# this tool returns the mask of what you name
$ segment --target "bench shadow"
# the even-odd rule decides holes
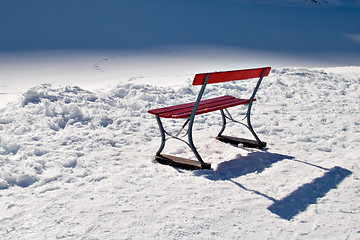
[[[273,164],[280,161],[287,159],[294,159],[294,157],[275,153],[263,152],[251,152],[245,157],[237,155],[235,159],[223,162],[219,164],[216,170],[211,170],[199,171],[194,174],[200,175],[214,181],[219,180],[229,180],[235,178],[252,173],[259,173],[263,172],[267,168],[268,168]]]
[[[317,199],[324,197],[331,189],[336,189],[339,184],[347,177],[353,173],[346,169],[336,166],[330,169],[321,177],[315,179],[311,182],[303,185],[298,188],[287,196],[280,200],[277,200],[271,205],[268,208],[271,212],[279,216],[283,219],[290,220],[299,213],[306,210],[310,204],[316,204]]]
[[[197,171],[195,174],[199,176],[203,176],[208,179],[214,181],[227,180],[233,183],[242,189],[266,198],[274,202],[267,209],[281,218],[286,220],[290,220],[298,214],[306,210],[309,205],[316,204],[318,199],[324,197],[330,190],[334,189],[347,177],[353,173],[349,170],[338,166],[329,169],[309,163],[295,159],[291,156],[266,152],[253,152],[244,157],[238,154],[236,158],[219,164],[217,170],[207,170]],[[279,200],[260,192],[256,190],[250,189],[235,181],[232,179],[255,172],[260,173],[275,163],[286,159],[319,168],[325,171],[324,175],[318,178],[313,179],[310,183],[306,183],[295,190],[285,197]]]

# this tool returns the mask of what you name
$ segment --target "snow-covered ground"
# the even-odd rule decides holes
[[[182,76],[183,87],[166,87],[134,82],[121,82],[110,90],[90,91],[74,86],[51,87],[45,84],[28,89],[20,101],[11,103],[1,110],[0,120],[1,146],[0,200],[1,216],[0,234],[3,239],[48,239],[54,238],[77,239],[263,239],[359,239],[360,170],[358,150],[360,146],[360,126],[359,69],[354,67],[337,69],[347,73],[333,73],[333,70],[298,68],[275,68],[263,82],[253,112],[254,127],[264,141],[268,141],[268,148],[262,151],[233,146],[216,141],[214,137],[219,129],[220,116],[216,113],[199,116],[195,128],[195,142],[204,159],[212,164],[213,170],[189,172],[154,163],[152,159],[160,141],[156,121],[147,111],[152,108],[194,100],[197,89],[191,86],[191,76]],[[229,83],[206,93],[207,97],[223,94],[245,96],[249,94],[250,81],[240,85]],[[170,142],[165,152],[191,157],[191,153],[185,146],[175,142]],[[247,134],[241,126],[234,126],[232,134],[243,136]],[[174,121],[168,121],[167,126],[172,130],[177,129]],[[232,109],[233,114],[239,118],[244,111]],[[162,77],[171,81],[171,75]]]
[[[278,27],[278,35],[267,32],[267,49],[213,43],[176,45],[152,48],[101,50],[69,50],[0,51],[0,239],[360,239],[360,73],[359,34],[357,22],[358,1],[329,1],[329,5],[319,4],[321,16],[315,19],[315,8],[307,2],[306,9],[310,9],[308,21],[326,19],[332,24],[337,22],[331,16],[344,16],[332,31],[324,29],[324,22],[313,25],[310,33],[320,31],[321,41],[330,38],[319,51],[309,45],[309,52],[301,45],[297,51],[283,36],[289,28]],[[267,149],[260,150],[234,146],[217,141],[215,137],[220,128],[220,113],[213,113],[197,116],[194,128],[194,140],[203,159],[212,164],[212,170],[187,171],[162,165],[152,161],[160,142],[160,134],[154,117],[146,112],[150,109],[195,100],[199,88],[191,85],[194,73],[247,68],[272,66],[271,74],[264,79],[253,107],[252,123],[260,138],[268,143]],[[247,98],[255,82],[249,80],[236,83],[227,83],[208,87],[204,98],[228,94]],[[233,0],[226,3],[273,10],[300,6],[304,1],[274,1],[277,5],[247,3],[243,0]],[[170,140],[163,152],[186,157],[194,158],[185,144]],[[245,127],[233,125],[225,133],[241,137],[250,137]],[[182,125],[182,121],[165,120],[165,127],[174,132]],[[239,107],[230,109],[235,118],[241,119],[246,109]],[[304,25],[299,24],[295,28],[300,31]],[[221,32],[219,24],[212,27]],[[340,33],[340,23],[346,23]],[[195,1],[195,10],[200,4]],[[285,51],[279,50],[282,43]],[[299,15],[305,10],[301,6]]]

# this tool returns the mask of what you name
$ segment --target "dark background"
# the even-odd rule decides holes
[[[185,0],[181,1],[169,0],[108,0],[104,1],[86,0],[37,0],[33,1],[23,0],[0,0],[0,52],[29,50],[114,49],[145,49],[157,47],[177,45],[194,45],[199,44],[237,47],[250,49],[276,51],[290,53],[331,51],[345,53],[360,53],[360,44],[350,40],[348,34],[354,34],[360,37],[360,8],[348,6],[313,6],[308,2],[303,6],[287,4],[273,5],[231,0]]]

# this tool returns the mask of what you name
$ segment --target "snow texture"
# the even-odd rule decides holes
[[[155,118],[146,111],[150,109],[194,100],[198,88],[192,87],[189,79],[182,88],[161,87],[138,83],[121,83],[108,91],[87,91],[75,86],[55,87],[45,84],[34,87],[25,92],[20,101],[9,104],[1,110],[0,121],[1,144],[0,167],[1,235],[3,239],[50,239],[54,238],[77,239],[240,239],[268,238],[273,239],[358,239],[360,235],[359,214],[360,204],[360,170],[358,150],[360,146],[360,119],[359,74],[351,74],[351,67],[345,75],[319,69],[291,68],[275,68],[263,82],[254,107],[252,120],[255,128],[263,140],[268,141],[268,148],[264,150],[248,149],[219,142],[214,137],[220,127],[220,114],[214,113],[197,116],[194,131],[195,142],[204,159],[212,164],[214,170],[186,171],[154,163],[152,160],[160,140]],[[207,88],[206,97],[229,94],[245,97],[250,94],[252,80],[240,83],[227,83]],[[189,157],[193,157],[187,146],[176,142],[169,142],[165,152]],[[235,135],[247,136],[244,127],[234,125],[230,132]],[[170,120],[165,124],[170,131],[175,131],[182,123]],[[245,110],[231,109],[234,116],[240,119]]]

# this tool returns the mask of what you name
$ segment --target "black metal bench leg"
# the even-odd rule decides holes
[[[223,109],[220,110],[222,118],[222,122],[223,124],[221,129],[219,133],[218,132],[218,136],[222,136],[221,135],[224,131],[226,127],[226,117]]]
[[[247,115],[247,126],[250,131],[256,140],[256,141],[258,144],[258,148],[262,149],[262,148],[266,147],[266,142],[262,142],[257,135],[254,130],[251,124],[250,116],[250,112],[251,108],[250,107]]]
[[[156,116],[157,123],[158,123],[161,135],[161,143],[159,148],[157,152],[156,153],[155,160],[160,163],[163,164],[170,165],[175,167],[179,167],[185,169],[191,170],[210,169],[211,165],[203,162],[193,143],[192,139],[192,135],[190,132],[189,143],[184,140],[178,137],[179,133],[180,135],[181,129],[176,136],[173,136],[166,132],[159,116]],[[179,140],[183,142],[189,146],[195,155],[198,161],[183,158],[166,154],[161,154],[165,146],[165,143],[167,139],[165,135],[169,135],[171,139],[172,138]],[[189,121],[186,121],[182,128],[183,129]]]
[[[193,119],[190,119],[188,130],[188,143],[191,149],[199,162],[202,166],[206,166],[210,164],[205,163],[202,159],[195,146],[193,142],[192,133]]]
[[[165,131],[159,116],[156,116],[157,123],[158,123],[161,135],[161,144],[157,152],[156,151],[156,156],[160,156],[160,154],[164,148],[165,146],[166,137],[165,136]]]
[[[227,115],[226,116],[224,110],[220,110],[221,112],[223,125],[216,139],[226,143],[236,144],[236,145],[241,143],[244,147],[258,148],[261,149],[267,146],[266,142],[262,142],[257,135],[254,130],[251,124],[250,116],[251,108],[251,104],[250,104],[245,118],[247,118],[247,124],[237,121],[233,119],[229,112],[225,109],[227,113]],[[251,133],[255,139],[256,140],[252,140],[243,138],[222,135],[225,129],[226,125],[226,118],[233,122],[242,124],[243,125],[247,128],[248,128]]]

